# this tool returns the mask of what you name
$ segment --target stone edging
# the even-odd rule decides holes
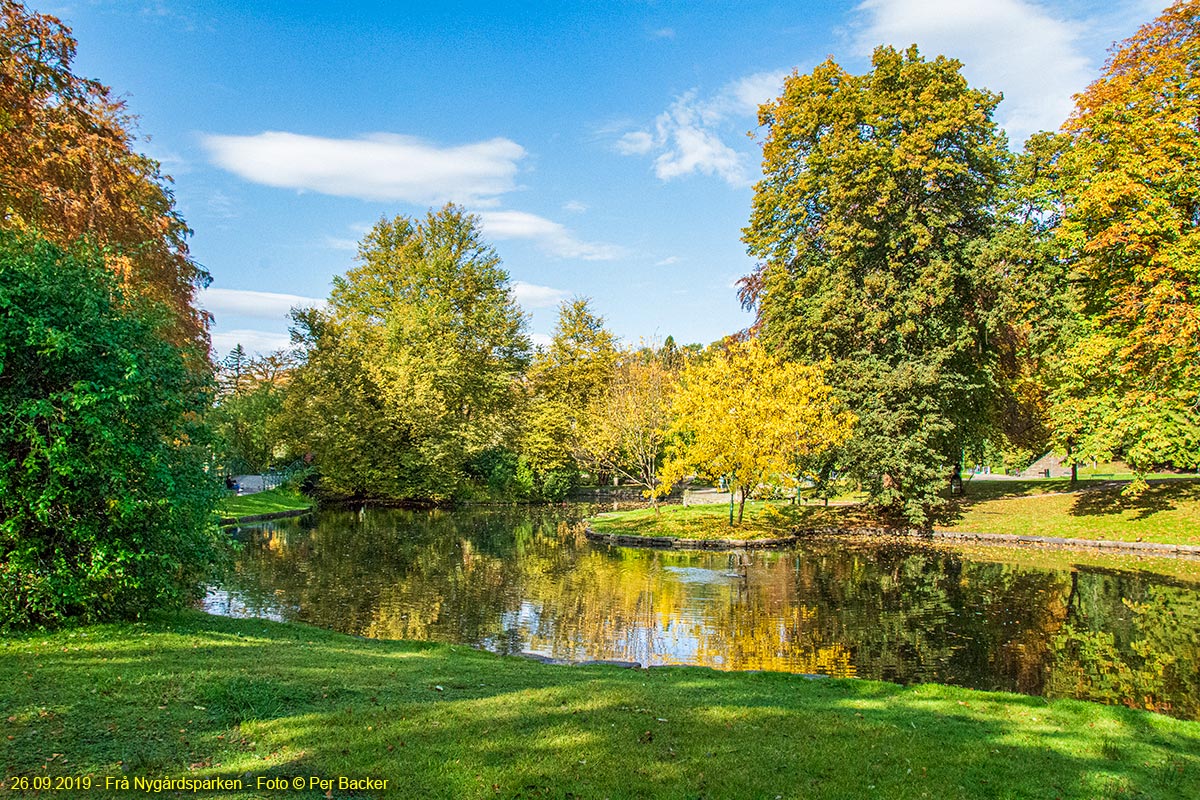
[[[285,518],[302,516],[313,511],[313,506],[301,509],[294,509],[255,515],[250,515],[238,517],[225,517],[219,518],[218,522],[219,526],[224,527],[255,522],[266,521]]]
[[[828,528],[805,530],[790,536],[768,539],[740,540],[716,539],[706,540],[671,537],[652,537],[622,534],[599,533],[588,527],[584,535],[589,539],[616,545],[668,549],[722,550],[739,549],[776,549],[796,544],[808,538],[824,535],[843,536],[895,536],[975,541],[985,543],[1024,545],[1047,545],[1063,547],[1129,551],[1142,553],[1194,557],[1200,557],[1200,546],[1149,542],[1130,542],[1107,540],[943,531],[926,531],[880,528]]]

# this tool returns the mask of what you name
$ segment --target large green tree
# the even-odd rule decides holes
[[[1063,128],[1070,143],[1061,160],[1063,219],[1057,234],[1068,252],[1075,307],[1082,321],[1077,333],[1064,341],[1052,374],[1050,420],[1056,441],[1071,448],[1074,459],[1123,457],[1139,471],[1164,462],[1194,468],[1200,461],[1200,37],[1200,4],[1179,1],[1115,50],[1100,78],[1077,97],[1077,108]]]
[[[941,503],[937,495],[963,448],[986,436],[995,412],[992,342],[995,288],[976,266],[977,253],[993,232],[995,203],[1007,160],[1006,141],[991,117],[1000,96],[968,86],[956,60],[881,47],[873,55],[871,72],[854,76],[829,60],[808,74],[788,77],[781,98],[762,107],[764,177],[756,186],[752,219],[743,237],[761,267],[743,282],[743,301],[758,307],[761,336],[771,348],[793,359],[813,363],[830,359],[828,377],[860,419],[856,434],[839,453],[841,466],[862,478],[876,502],[902,512],[912,523],[925,524]]]
[[[33,236],[0,231],[0,628],[54,624],[70,616],[90,620],[135,615],[156,605],[181,603],[196,596],[219,551],[212,513],[217,493],[217,482],[207,472],[208,438],[200,417],[212,397],[208,379],[185,365],[182,352],[163,338],[176,321],[170,308],[124,292],[104,268],[101,253],[80,247],[70,253]]]
[[[482,240],[477,218],[450,204],[417,220],[401,216],[379,221],[359,245],[359,265],[335,280],[328,309],[297,313],[295,335],[306,349],[306,364],[297,370],[288,392],[287,416],[297,446],[314,454],[324,488],[337,494],[390,499],[446,499],[454,495],[465,479],[465,467],[473,457],[510,439],[518,378],[527,365],[529,345],[524,321],[496,252]]]

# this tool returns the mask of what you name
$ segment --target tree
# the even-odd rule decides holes
[[[593,399],[587,413],[587,424],[577,445],[576,456],[580,463],[593,472],[618,475],[641,487],[657,511],[659,491],[658,471],[661,464],[670,422],[671,402],[678,377],[660,360],[643,361],[627,353],[617,368],[610,384],[603,394]],[[663,355],[675,361],[679,356],[673,348]]]
[[[543,475],[553,471],[577,472],[573,454],[588,422],[588,408],[605,390],[612,378],[617,354],[612,333],[604,327],[604,319],[591,311],[588,298],[576,297],[560,304],[558,321],[549,346],[535,355],[527,376],[529,396],[523,417],[520,450],[534,471]]]
[[[210,276],[190,258],[186,242],[190,232],[174,205],[173,196],[157,162],[133,151],[135,120],[107,86],[71,73],[76,45],[69,29],[55,17],[29,12],[18,1],[0,0],[0,228],[34,231],[65,248],[84,235],[103,247],[103,265],[120,279],[127,292],[154,300],[173,310],[173,322],[162,331],[176,344],[193,343],[206,352],[208,316],[192,305],[195,288],[207,285]],[[207,369],[205,356],[191,354],[197,369]]]
[[[1200,248],[1200,5],[1178,1],[1115,50],[1101,77],[1078,96],[1075,112],[1063,127],[1071,142],[1062,159],[1064,217],[1057,233],[1068,250],[1076,308],[1083,321],[1078,334],[1065,343],[1055,371],[1050,419],[1056,441],[1071,446],[1072,460],[1107,459],[1119,453],[1140,473],[1161,462],[1195,468],[1200,460]]]
[[[527,364],[529,343],[522,316],[495,251],[482,240],[477,218],[450,204],[418,221],[401,216],[378,222],[359,245],[359,265],[335,280],[328,311],[308,310],[295,313],[294,336],[306,351],[306,363],[296,371],[289,391],[286,415],[296,448],[314,453],[324,488],[336,494],[393,499],[448,500],[463,483],[467,463],[475,456],[510,439],[518,379]]]
[[[186,366],[181,351],[164,340],[162,330],[174,324],[170,311],[144,298],[127,296],[103,268],[99,252],[81,247],[70,253],[31,235],[0,231],[0,629],[52,625],[72,617],[90,620],[135,616],[156,605],[179,605],[196,597],[219,552],[212,516],[218,485],[207,472],[208,438],[201,416],[212,396],[209,380]]]
[[[731,493],[741,495],[737,519],[740,524],[747,497],[761,486],[773,483],[795,485],[798,460],[844,443],[856,422],[853,414],[841,408],[819,367],[783,361],[768,354],[758,339],[731,343],[726,351],[706,361],[685,366],[672,406],[674,421],[670,430],[677,438],[659,474],[658,492],[662,494],[692,472],[707,479],[726,478]]]
[[[284,400],[291,373],[297,365],[294,353],[282,350],[261,356],[249,357],[239,343],[224,360],[218,375],[218,383],[222,390],[207,419],[216,436],[218,451],[226,472],[261,472],[273,467],[286,444],[282,433]]]
[[[1005,139],[991,118],[1000,96],[968,87],[957,61],[940,56],[928,62],[913,47],[903,53],[884,46],[874,52],[871,72],[855,77],[828,60],[809,74],[788,77],[781,98],[761,107],[759,120],[768,130],[763,146],[763,179],[756,186],[752,219],[743,237],[760,268],[742,282],[742,301],[759,309],[756,329],[771,350],[807,364],[830,360],[829,378],[861,420],[854,437],[838,455],[841,466],[862,480],[876,503],[904,514],[912,523],[926,525],[943,501],[936,495],[964,448],[986,437],[996,411],[991,332],[995,290],[988,272],[976,269],[977,253],[993,232],[995,198],[1007,161]]]

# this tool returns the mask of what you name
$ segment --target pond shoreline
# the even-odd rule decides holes
[[[923,531],[908,529],[870,528],[826,528],[801,530],[787,536],[756,539],[695,539],[684,537],[655,537],[633,534],[601,533],[588,527],[584,534],[589,540],[624,546],[660,549],[723,550],[754,549],[782,549],[816,537],[896,537],[910,539],[951,539],[1022,547],[1033,546],[1046,546],[1132,552],[1182,558],[1200,558],[1200,546],[1152,542],[1129,542],[1112,540],[946,531]]]
[[[235,517],[223,517],[218,520],[219,527],[229,527],[244,524],[302,516],[314,512],[315,508],[311,506],[303,509],[292,509],[261,514],[246,515]]]

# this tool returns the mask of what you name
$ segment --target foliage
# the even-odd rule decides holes
[[[284,400],[291,374],[298,364],[294,354],[288,351],[279,351],[263,356],[249,357],[239,344],[222,363],[217,376],[221,390],[208,419],[216,437],[218,456],[225,474],[269,471],[286,453],[284,410]]]
[[[732,343],[721,356],[686,366],[672,404],[672,431],[677,437],[658,476],[657,493],[662,493],[691,473],[710,479],[725,477],[732,492],[740,492],[739,523],[747,497],[762,485],[777,483],[795,485],[798,460],[839,445],[847,439],[855,423],[855,415],[841,408],[819,367],[781,361],[767,353],[758,339]]]
[[[1084,320],[1080,334],[1065,345],[1052,393],[1051,423],[1056,441],[1072,446],[1073,460],[1108,459],[1118,452],[1139,471],[1164,462],[1186,467],[1200,465],[1200,229],[1200,46],[1200,5],[1179,1],[1115,50],[1101,77],[1078,96],[1076,110],[1064,127],[1071,144],[1061,160],[1064,214],[1058,233],[1070,255],[1077,307]]]
[[[756,187],[752,219],[743,236],[751,254],[762,260],[758,271],[742,281],[742,301],[758,307],[758,329],[767,346],[791,359],[811,363],[832,359],[828,375],[861,420],[855,435],[839,455],[840,466],[865,482],[875,502],[903,513],[913,524],[927,524],[942,503],[937,493],[963,449],[987,437],[996,403],[992,365],[995,292],[990,272],[976,268],[979,250],[992,234],[994,210],[1007,159],[1004,137],[991,118],[1000,96],[968,87],[957,61],[940,56],[928,62],[913,47],[903,53],[884,46],[875,50],[870,73],[854,76],[828,60],[809,74],[788,77],[781,97],[760,109],[760,121],[768,130],[763,146],[764,178]]]
[[[41,239],[0,231],[0,628],[53,625],[71,617],[93,620],[136,615],[157,604],[180,604],[194,597],[218,552],[211,516],[218,486],[206,470],[208,438],[200,416],[210,400],[208,383],[186,366],[181,352],[162,338],[162,329],[173,321],[167,311],[142,298],[130,298],[117,288],[94,249],[67,253]]]
[[[467,466],[478,455],[509,440],[517,395],[516,380],[526,367],[529,344],[521,315],[495,251],[482,240],[477,218],[450,204],[419,221],[401,216],[380,220],[359,245],[359,265],[335,280],[328,311],[311,309],[294,313],[294,336],[305,350],[306,363],[295,371],[286,399],[284,416],[294,450],[313,453],[324,490],[337,495],[397,500],[445,500],[451,498],[467,478]]]
[[[107,86],[71,73],[77,44],[68,29],[56,17],[29,12],[19,1],[0,0],[0,227],[19,230],[37,229],[38,234],[64,247],[85,235],[104,247],[104,265],[120,279],[127,292],[155,300],[173,310],[173,321],[163,332],[175,343],[207,344],[207,316],[192,306],[195,288],[206,285],[210,276],[189,257],[186,239],[190,232],[177,210],[159,163],[133,151],[135,121]],[[206,370],[205,361],[195,357],[193,367]]]
[[[577,297],[560,304],[558,321],[549,346],[535,355],[527,376],[529,396],[522,416],[520,450],[536,473],[558,472],[573,473],[578,469],[574,455],[588,423],[588,408],[604,391],[611,380],[617,355],[612,333],[604,327],[604,319],[593,313],[586,298]]]
[[[608,388],[591,402],[587,415],[588,422],[576,450],[577,459],[592,472],[617,475],[642,488],[656,506],[660,487],[658,476],[671,420],[671,403],[677,377],[667,365],[678,361],[678,356],[672,347],[663,359],[640,360],[628,352],[617,367]]]

